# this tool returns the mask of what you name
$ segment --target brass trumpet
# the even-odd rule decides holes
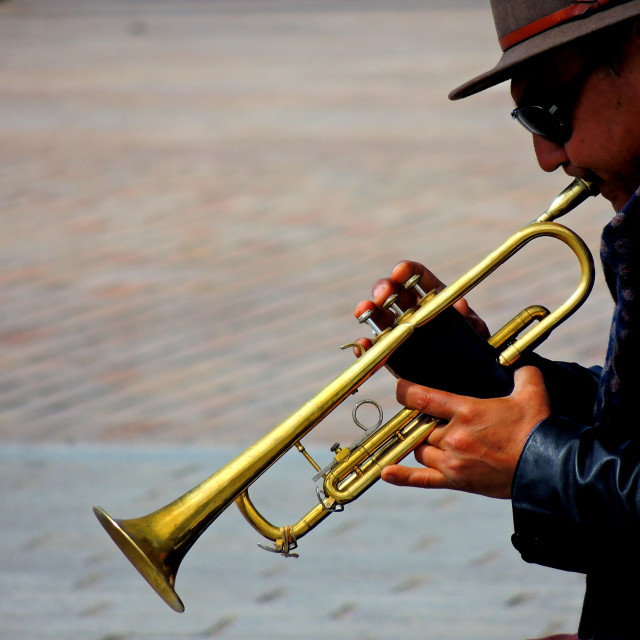
[[[176,574],[182,559],[206,528],[234,501],[250,524],[261,534],[274,543],[273,551],[292,556],[299,539],[328,516],[359,496],[378,480],[383,467],[400,461],[429,435],[439,421],[415,410],[403,409],[387,422],[366,429],[361,438],[349,447],[334,446],[335,458],[327,467],[320,468],[300,441],[331,412],[390,360],[392,355],[420,328],[433,321],[534,238],[549,236],[565,242],[577,257],[581,272],[579,284],[570,297],[552,313],[538,305],[526,308],[489,339],[501,367],[509,367],[524,353],[538,346],[555,327],[575,312],[588,296],[593,285],[594,271],[592,257],[584,242],[572,231],[553,221],[598,192],[590,182],[577,179],[556,197],[546,212],[515,234],[467,273],[440,292],[424,293],[415,281],[407,283],[421,298],[416,307],[399,313],[393,327],[377,333],[374,344],[338,377],[287,419],[210,477],[168,505],[140,518],[114,520],[101,507],[93,507],[97,518],[120,549],[164,601],[176,611],[183,612],[184,606],[174,589]],[[251,501],[248,492],[249,487],[290,449],[296,447],[317,471],[314,480],[322,480],[322,490],[318,490],[318,503],[294,525],[276,527],[263,517]]]

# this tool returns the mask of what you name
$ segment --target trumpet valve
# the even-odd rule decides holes
[[[421,300],[425,298],[427,295],[420,285],[421,280],[421,276],[419,274],[415,274],[415,275],[409,278],[404,284],[405,290],[409,291],[412,289],[419,295]]]
[[[405,312],[398,306],[397,301],[400,295],[396,294],[392,294],[385,300],[382,306],[384,310],[389,309],[393,312],[397,319],[401,317]]]
[[[361,324],[366,324],[370,327],[372,331],[375,336],[379,336],[383,331],[375,322],[372,318],[374,312],[371,308],[358,317],[358,322]]]

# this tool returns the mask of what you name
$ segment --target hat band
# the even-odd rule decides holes
[[[565,8],[543,17],[508,34],[498,40],[503,52],[527,39],[558,25],[568,21],[585,13],[599,9],[603,6],[609,4],[612,0],[578,0]]]

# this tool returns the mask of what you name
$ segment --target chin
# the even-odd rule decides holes
[[[619,212],[626,204],[633,194],[633,193],[622,192],[618,189],[607,189],[606,184],[600,184],[600,192],[603,198],[609,201],[613,207],[614,211]]]

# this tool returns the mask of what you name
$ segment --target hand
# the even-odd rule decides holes
[[[414,453],[416,458],[425,468],[414,468],[401,465],[391,465],[382,470],[382,479],[392,484],[425,488],[450,488],[498,498],[509,498],[516,465],[529,435],[539,422],[550,415],[550,404],[541,373],[535,367],[523,367],[515,372],[513,392],[507,397],[491,399],[479,399],[457,395],[425,387],[403,380],[398,381],[396,391],[398,401],[405,406],[447,421],[432,431],[424,444],[418,446]]]
[[[357,318],[370,309],[374,310],[373,321],[383,330],[392,325],[395,317],[391,311],[383,309],[383,304],[388,297],[396,292],[399,296],[397,303],[400,308],[404,310],[415,306],[419,299],[419,294],[404,289],[404,283],[414,275],[418,274],[422,276],[420,286],[427,294],[434,289],[440,291],[446,287],[432,272],[419,263],[410,261],[401,261],[393,269],[390,277],[378,280],[372,287],[372,300],[361,301],[356,307],[354,314]],[[465,299],[460,299],[454,306],[482,337],[489,338],[489,332],[485,324],[469,306]],[[367,338],[360,338],[357,343],[368,349],[371,345],[371,341]]]

